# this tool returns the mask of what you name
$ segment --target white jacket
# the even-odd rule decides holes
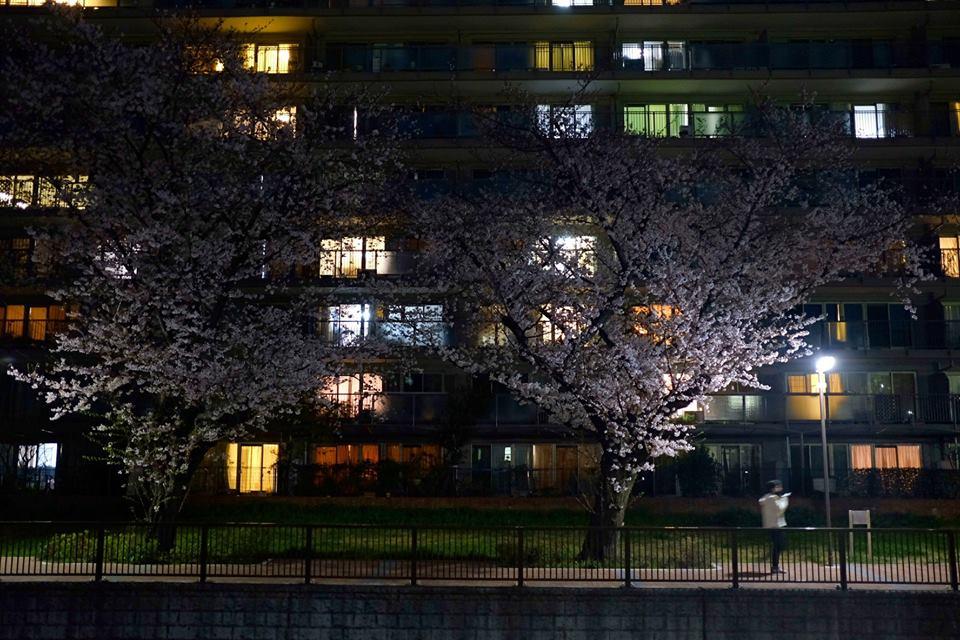
[[[759,501],[762,519],[762,526],[765,528],[778,528],[787,526],[784,515],[789,503],[789,498],[785,496],[781,496],[771,493],[767,493]]]

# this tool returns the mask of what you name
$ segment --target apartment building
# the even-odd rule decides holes
[[[509,111],[504,84],[519,86],[549,110],[591,80],[576,119],[586,127],[617,127],[633,133],[663,137],[664,153],[705,145],[748,117],[752,92],[760,91],[786,105],[809,99],[838,120],[858,146],[859,181],[893,180],[910,196],[953,189],[960,129],[960,1],[839,2],[640,0],[223,0],[192,3],[203,18],[249,34],[248,66],[293,81],[389,85],[391,98],[409,115],[417,189],[424,195],[497,178],[477,141],[476,110]],[[204,490],[246,493],[480,493],[555,494],[573,491],[591,475],[595,445],[566,433],[535,407],[520,405],[501,389],[439,363],[424,362],[422,371],[399,373],[376,367],[334,380],[320,392],[345,405],[347,422],[335,438],[296,424],[256,441],[221,443],[197,481]],[[823,318],[810,337],[811,345],[837,358],[837,367],[827,375],[826,412],[831,489],[843,493],[960,496],[960,224],[916,210],[936,278],[922,285],[915,319],[890,295],[893,283],[864,277],[819,291],[803,310]],[[801,360],[761,371],[766,391],[732,389],[684,416],[718,465],[724,494],[756,493],[767,478],[782,477],[796,492],[822,491],[821,411],[811,360]],[[56,215],[57,199],[41,177],[0,167],[0,352],[5,363],[42,360],[45,345],[68,321],[72,310],[19,283],[56,256],[37,261],[25,226]],[[6,485],[72,491],[116,491],[116,480],[87,459],[96,448],[83,437],[82,419],[51,423],[31,392],[6,379],[0,386],[0,449]],[[372,300],[321,309],[317,330],[328,340],[377,334],[407,345],[459,337],[433,299],[386,306]],[[415,240],[378,236],[330,239],[323,246],[327,258],[308,276],[336,283],[371,275],[390,279],[417,267]],[[146,33],[156,10],[186,10],[189,3],[157,0],[86,0],[91,17],[130,35]],[[676,493],[682,486],[670,464],[640,481],[647,493]],[[35,0],[3,0],[0,14],[14,18],[44,11]],[[581,236],[560,239],[576,251]]]

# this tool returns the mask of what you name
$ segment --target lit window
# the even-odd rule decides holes
[[[543,311],[537,324],[535,337],[545,344],[562,344],[568,338],[574,338],[583,331],[583,324],[582,319],[572,307],[551,307]]]
[[[361,272],[368,271],[380,273],[385,270],[387,259],[384,235],[375,237],[351,237],[339,239],[325,239],[321,241],[321,254],[319,272],[321,276],[330,276],[344,278],[356,278]]]
[[[572,138],[585,137],[593,131],[593,114],[591,105],[574,105],[570,106],[554,105],[537,105],[538,126],[543,133],[555,138]]]
[[[854,129],[855,138],[866,139],[876,139],[888,137],[888,118],[889,106],[881,103],[865,105],[854,105],[853,109]]]
[[[85,0],[7,0],[7,4],[11,6],[32,6],[34,7],[43,6],[49,2],[53,4],[68,6],[85,6]]]
[[[624,68],[628,69],[648,71],[681,70],[686,68],[686,43],[682,41],[642,41],[644,42],[622,43],[621,52]]]
[[[23,485],[31,489],[54,489],[59,447],[57,443],[40,443],[35,445],[20,445],[18,449],[17,468],[18,478]]]
[[[242,132],[248,132],[252,129],[252,136],[261,140],[268,140],[272,138],[277,131],[288,130],[292,133],[295,133],[296,111],[296,106],[291,106],[278,109],[269,117],[270,122],[266,122],[259,120],[255,122],[250,118],[246,116],[237,116],[236,121],[237,129]]]
[[[960,240],[957,236],[939,237],[940,258],[940,262],[942,274],[947,277],[957,278],[960,277]]]
[[[288,126],[295,129],[296,119],[296,106],[289,106],[277,110],[274,116],[274,120],[279,126],[284,127]]]
[[[808,374],[791,374],[787,376],[787,392],[791,394],[811,394],[818,393],[819,377],[818,373],[810,373]],[[827,387],[826,391],[829,393],[838,394],[845,392],[842,375],[837,372],[830,372],[826,374],[827,380]]]
[[[863,444],[850,446],[851,457],[851,468],[858,470],[881,469],[905,469],[909,468],[916,469],[921,468],[922,464],[920,445],[877,445]]]
[[[0,319],[2,322],[3,336],[10,338],[23,338],[25,334],[25,328],[24,324],[26,311],[25,305],[7,305],[4,307],[0,306]]]
[[[677,5],[681,4],[682,0],[624,0],[624,6],[656,6]]]
[[[594,54],[593,43],[589,41],[556,42],[539,41],[534,44],[535,56],[535,68],[539,70],[562,71],[588,71],[594,68]]]
[[[0,206],[13,206],[23,209],[31,206],[34,202],[34,193],[35,177],[31,175],[14,175],[10,176],[0,176]]]
[[[535,246],[533,258],[534,264],[542,264],[545,269],[551,269],[561,272],[588,276],[595,274],[596,262],[596,237],[587,235],[549,237],[541,239]]]
[[[244,47],[245,67],[262,73],[285,74],[296,70],[299,47],[295,44],[279,44],[273,45],[249,44]]]
[[[415,346],[439,346],[445,343],[445,325],[443,321],[443,305],[409,305],[407,306],[388,306],[381,313],[379,328],[381,335],[389,341],[401,344]]]
[[[38,177],[37,202],[38,207],[57,208],[64,207],[85,208],[84,192],[87,185],[88,177],[84,175],[74,176]]]
[[[325,341],[342,346],[349,346],[357,343],[369,335],[371,318],[371,304],[343,304],[322,308],[321,313],[321,336]]]
[[[314,460],[315,464],[322,466],[368,464],[376,464],[380,459],[379,444],[340,444],[334,445],[317,446],[315,450]]]
[[[624,108],[624,125],[626,133],[654,137],[673,137],[689,135],[689,115],[688,104],[646,104],[644,105],[631,105]]]
[[[502,308],[492,307],[480,311],[480,322],[477,334],[477,340],[479,345],[496,347],[505,346],[508,340],[508,331],[501,321]]]
[[[680,314],[679,308],[670,305],[660,304],[653,304],[633,307],[632,311],[634,316],[634,328],[637,334],[653,336],[653,342],[661,342],[666,335],[666,343],[669,344],[670,340],[669,336],[671,332],[669,328],[669,321]]]
[[[593,6],[594,0],[552,0],[551,2],[552,6],[559,7],[588,6]]]
[[[226,477],[228,488],[235,491],[239,489],[239,493],[275,493],[277,489],[277,466],[279,455],[279,445],[271,443],[267,444],[247,444],[229,443],[227,447],[226,466]]]
[[[323,400],[336,406],[345,415],[351,417],[357,417],[362,411],[375,409],[378,397],[383,392],[383,380],[379,374],[365,373],[364,374],[333,376],[327,379],[324,386],[319,390],[318,395]]]

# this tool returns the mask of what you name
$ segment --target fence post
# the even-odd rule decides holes
[[[841,531],[835,533],[839,539],[838,549],[839,555],[840,589],[844,591],[848,589],[847,561],[847,547],[845,543],[845,532]]]
[[[417,585],[417,571],[418,541],[417,530],[415,527],[411,527],[410,534],[411,532],[411,554],[410,577],[410,582],[413,586]]]
[[[736,529],[733,529],[730,533],[731,559],[732,571],[732,589],[739,589],[739,580],[740,576],[739,565],[739,543]]]
[[[517,587],[524,587],[524,531],[522,527],[516,527],[517,535]]]
[[[956,532],[952,530],[947,531],[948,541],[949,572],[951,589],[956,592],[960,586],[958,578],[958,568],[957,545]]]
[[[305,531],[304,577],[305,584],[310,584],[312,577],[313,542],[313,528],[311,525],[307,525]]]
[[[102,522],[98,527],[97,534],[95,556],[95,582],[103,581],[105,548],[105,526]]]
[[[622,535],[624,547],[624,587],[628,588],[632,587],[632,561],[631,542],[628,528],[622,528]]]
[[[199,581],[202,583],[206,582],[207,578],[208,560],[208,539],[209,525],[203,524],[201,527],[200,548],[199,555]]]

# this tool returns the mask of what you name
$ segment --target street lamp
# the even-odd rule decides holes
[[[824,493],[825,497],[826,523],[828,528],[832,528],[830,495],[828,454],[826,430],[826,372],[834,368],[837,360],[831,356],[822,356],[816,360],[815,365],[818,376],[818,383],[817,383],[819,398],[822,453]]]

